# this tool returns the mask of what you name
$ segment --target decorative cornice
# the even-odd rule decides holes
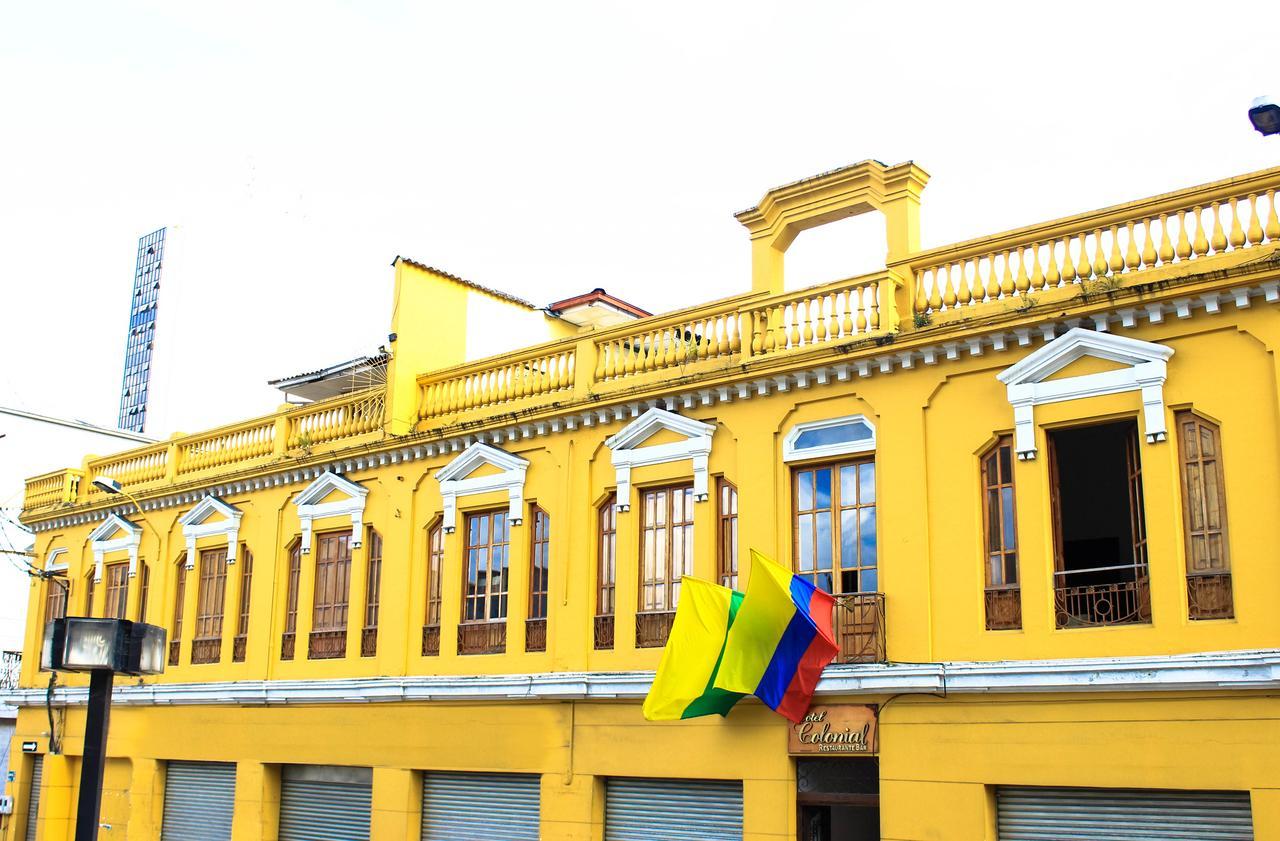
[[[819,696],[910,694],[988,694],[1142,692],[1175,692],[1280,689],[1280,648],[1176,655],[991,662],[973,661],[921,664],[846,664],[827,667],[816,689]],[[112,704],[124,706],[214,705],[257,706],[386,702],[473,701],[639,700],[647,694],[653,679],[653,671],[575,672],[504,675],[384,677],[311,680],[240,681],[197,683],[162,683],[115,687]],[[29,707],[45,704],[45,689],[20,689],[0,698],[0,702]],[[88,701],[86,686],[55,689],[54,702],[60,705],[83,705]]]
[[[429,441],[411,437],[385,451],[340,456],[309,466],[292,466],[249,478],[225,480],[141,501],[145,512],[188,504],[210,494],[224,496],[310,481],[326,472],[348,474],[387,465],[460,452],[477,442],[495,445],[610,424],[638,417],[653,406],[673,412],[767,396],[775,393],[888,374],[965,358],[1029,347],[1039,341],[1046,343],[1071,329],[1085,324],[1100,332],[1134,329],[1143,323],[1160,324],[1168,314],[1183,320],[1199,315],[1220,315],[1230,306],[1247,310],[1258,297],[1269,303],[1280,302],[1280,281],[1266,281],[1164,301],[1128,304],[1086,316],[1047,319],[1038,323],[999,329],[955,339],[942,339],[896,350],[891,343],[881,353],[847,361],[801,365],[798,370],[750,376],[735,382],[672,390],[670,394],[630,399],[606,406],[566,408],[556,416],[527,421],[504,418],[486,419],[492,428],[451,434]],[[110,514],[129,511],[130,506],[109,509],[79,510],[46,519],[33,519],[28,523],[36,533],[101,520]]]

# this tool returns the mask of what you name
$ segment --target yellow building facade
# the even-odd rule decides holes
[[[45,474],[28,481],[24,519],[37,533],[23,679],[5,841],[72,837],[87,681],[38,671],[43,622],[56,615],[120,616],[166,627],[171,658],[163,676],[117,681],[109,738],[101,838],[450,838],[486,822],[498,838],[1018,839],[1045,827],[1077,837],[1123,837],[1116,826],[1183,828],[1188,838],[1280,838],[1280,570],[1269,538],[1280,493],[1280,247],[1279,168],[938,248],[919,248],[918,207],[928,176],[918,166],[866,162],[773,190],[739,217],[752,238],[752,292],[677,312],[576,328],[547,311],[546,343],[461,364],[467,329],[503,329],[449,317],[457,280],[413,261],[398,259],[387,384]],[[750,698],[725,716],[651,724],[639,712],[666,639],[682,573],[745,588],[747,549],[758,549],[835,593],[839,657],[825,672],[813,702],[834,716],[871,706],[875,749],[853,755],[788,749],[792,725]],[[784,287],[785,250],[800,231],[863,211],[885,214],[888,258],[882,271],[797,291]],[[136,504],[93,485],[95,477],[117,478]],[[185,827],[182,810],[207,814],[207,827]]]

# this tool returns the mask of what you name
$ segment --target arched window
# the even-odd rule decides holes
[[[1013,442],[1011,436],[1003,436],[981,457],[981,471],[984,535],[985,603],[986,626],[988,630],[1008,630],[1021,628],[1021,610],[1013,472]]]
[[[598,533],[597,556],[597,600],[594,624],[594,645],[597,650],[613,649],[614,640],[614,620],[616,588],[616,558],[617,524],[616,495],[611,494],[600,506],[597,512]]]
[[[428,529],[427,536],[428,557],[426,574],[427,578],[427,594],[422,646],[422,655],[427,656],[439,655],[439,648],[441,605],[441,571],[443,566],[444,548],[444,532],[443,523],[438,520]]]
[[[533,527],[531,531],[528,617],[526,623],[526,651],[546,651],[546,625],[548,612],[550,528],[550,518],[546,511],[534,506],[531,519]]]

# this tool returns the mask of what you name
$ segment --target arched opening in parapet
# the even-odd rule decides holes
[[[887,253],[885,216],[878,212],[868,212],[842,219],[801,232],[786,252],[784,273],[786,290],[793,290],[879,271],[884,268]]]

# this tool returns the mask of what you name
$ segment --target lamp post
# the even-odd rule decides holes
[[[1248,114],[1250,120],[1256,130],[1265,136],[1280,134],[1280,106],[1273,97],[1261,96],[1252,101]]]
[[[127,620],[68,617],[46,624],[41,657],[41,667],[53,671],[90,672],[90,684],[77,811],[75,841],[97,841],[99,826],[103,776],[113,681],[116,672],[131,675],[150,675],[163,673],[166,630],[160,627]]]

